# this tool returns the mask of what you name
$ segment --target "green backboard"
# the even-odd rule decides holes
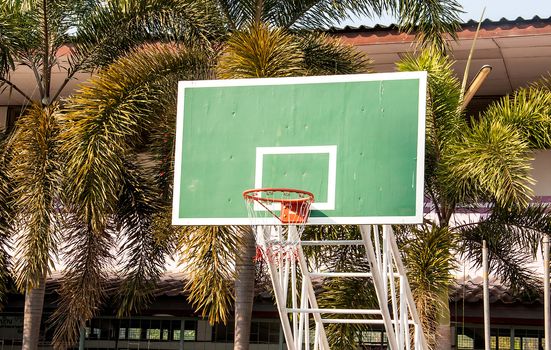
[[[177,225],[225,225],[250,224],[242,194],[247,189],[273,187],[295,188],[313,192],[315,199],[308,224],[393,224],[422,222],[423,200],[426,72],[394,73],[312,77],[197,81],[185,81],[179,83],[173,209],[173,223]]]

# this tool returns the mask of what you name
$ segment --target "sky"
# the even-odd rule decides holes
[[[462,20],[466,22],[471,19],[479,20],[485,6],[486,9],[484,17],[493,20],[498,20],[504,17],[508,19],[515,19],[520,16],[526,19],[529,19],[537,15],[543,18],[547,18],[551,17],[551,0],[458,0],[459,3],[463,6],[465,13],[461,15]],[[342,22],[337,26],[341,27],[346,25],[357,26],[363,25],[372,26],[376,24],[380,24],[387,25],[396,22],[392,17],[385,17],[380,19],[373,19],[359,18]]]

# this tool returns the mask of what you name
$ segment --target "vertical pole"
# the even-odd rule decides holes
[[[373,281],[383,320],[384,325],[387,335],[389,346],[391,350],[399,350],[396,339],[396,335],[393,324],[386,301],[387,301],[386,295],[383,295],[384,288],[382,284],[387,282],[382,280],[381,272],[376,264],[376,257],[371,236],[371,226],[365,225],[360,225],[360,230],[371,270]],[[374,238],[378,240],[378,237]]]
[[[279,328],[279,346],[278,350],[284,350],[283,344],[284,344],[283,327],[281,322],[280,321]]]
[[[316,297],[310,277],[307,266],[306,261],[300,242],[297,247],[298,260],[300,268],[302,272],[303,282],[301,283],[306,283],[306,288],[310,304],[310,308],[311,307],[315,309],[319,308]],[[321,317],[320,313],[312,313],[317,326],[316,331],[316,339],[320,337],[320,348],[324,350],[330,350],[329,344],[327,338]]]
[[[419,349],[427,350],[428,348],[426,339],[422,330],[420,319],[418,314],[417,309],[409,284],[405,267],[401,259],[400,253],[396,241],[394,234],[390,226],[389,235],[389,240],[391,252],[394,259],[395,264],[399,274],[405,276],[404,282],[405,294],[408,306],[414,323],[416,327],[419,331],[415,333],[418,335],[418,340],[416,343]]]
[[[80,331],[79,344],[79,350],[84,350],[85,348],[85,327],[81,327]],[[117,337],[118,339],[118,334]]]
[[[488,262],[488,250],[486,240],[483,240],[482,254],[483,280],[483,293],[484,315],[484,338],[485,350],[490,350],[490,317],[489,294],[489,286],[488,269],[489,271]]]
[[[283,330],[284,335],[288,350],[295,350],[295,345],[292,331],[287,312],[286,301],[283,297],[283,291],[282,289],[283,285],[279,278],[279,272],[276,265],[272,259],[268,258],[267,260],[268,270],[272,283],[274,295],[276,300],[276,304]],[[271,228],[264,226],[259,226],[255,229],[259,231],[257,237],[259,245],[265,248],[267,243],[264,240],[264,230]]]
[[[182,319],[180,321],[180,337],[179,346],[179,350],[184,350],[185,344],[184,346],[185,326],[185,321],[186,320]]]
[[[551,316],[550,293],[550,269],[549,236],[546,234],[543,239],[544,271],[544,316],[545,330],[544,334],[545,338],[545,350],[551,350]]]

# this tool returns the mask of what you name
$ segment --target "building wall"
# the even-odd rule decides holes
[[[543,151],[538,151],[534,153],[533,170],[532,175],[536,181],[534,187],[534,191],[537,196],[550,197],[550,198],[546,198],[546,201],[551,201],[551,155],[551,150],[547,150]]]
[[[7,119],[8,107],[6,106],[0,106],[0,131],[4,131],[6,129]]]

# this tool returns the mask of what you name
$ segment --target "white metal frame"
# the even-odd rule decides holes
[[[343,240],[299,241],[296,256],[286,256],[277,261],[267,261],[268,271],[273,285],[275,297],[288,350],[330,350],[324,325],[332,323],[357,324],[383,324],[386,332],[390,350],[428,350],[427,345],[407,278],[405,268],[402,262],[391,225],[382,226],[360,225],[362,240]],[[312,282],[312,277],[332,278],[337,277],[351,277],[370,278],[374,285],[380,309],[321,309],[318,305]],[[345,272],[334,271],[326,272],[310,272],[302,246],[364,245],[371,271]],[[370,319],[340,318],[324,318],[323,314],[354,315],[372,315]],[[296,228],[290,226],[288,241],[298,240]],[[310,317],[314,318],[314,339],[310,339]],[[258,230],[269,230],[278,229],[273,226],[254,226]],[[266,249],[266,242],[260,241],[256,243]],[[256,237],[264,237],[262,233]]]

